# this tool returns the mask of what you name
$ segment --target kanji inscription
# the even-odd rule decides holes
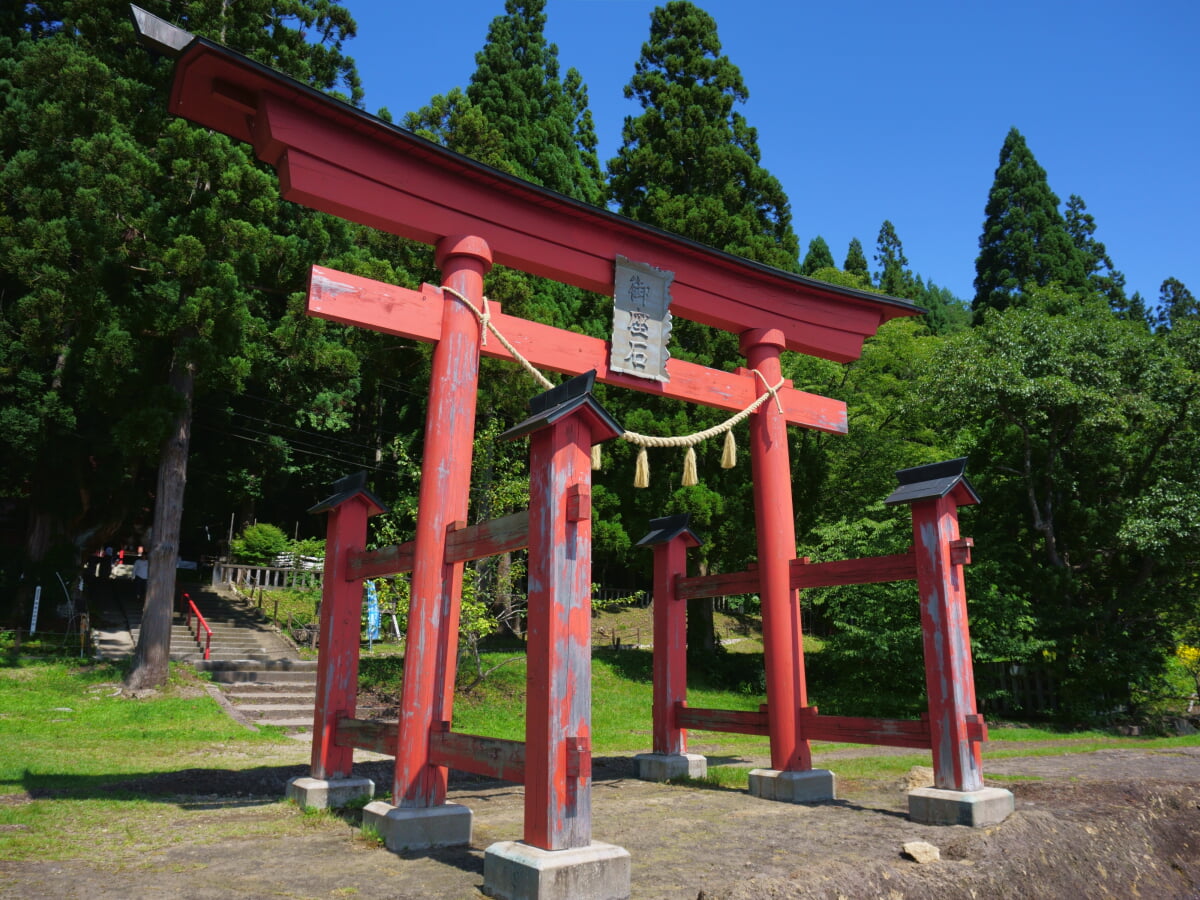
[[[615,265],[614,292],[614,311],[610,370],[664,382],[670,381],[667,366],[670,355],[667,349],[671,330],[670,289],[674,273],[618,255]]]

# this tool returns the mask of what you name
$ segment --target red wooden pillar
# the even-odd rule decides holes
[[[591,842],[591,757],[590,734],[591,709],[590,620],[591,554],[591,445],[618,436],[622,430],[589,394],[595,375],[593,370],[531,400],[532,417],[504,434],[507,438],[530,434],[530,486],[528,592],[527,687],[524,842],[543,851],[587,847]]]
[[[811,770],[812,764],[809,742],[801,737],[799,708],[807,706],[801,623],[797,592],[790,586],[790,565],[796,554],[796,546],[786,419],[781,415],[773,402],[764,403],[750,418],[750,435],[758,552],[771,757],[771,768],[780,771]],[[756,329],[740,334],[740,346],[750,368],[757,369],[767,384],[774,387],[781,379],[780,352],[784,347],[784,335],[776,329]]]
[[[353,748],[334,745],[337,720],[355,716],[361,630],[362,581],[347,579],[349,554],[365,549],[368,517],[384,511],[384,505],[364,489],[365,472],[338,480],[334,486],[336,493],[309,512],[327,512],[326,556],[319,627],[319,654],[311,763],[312,778],[323,780],[343,779],[351,776]]]
[[[957,507],[977,503],[979,498],[963,476],[965,460],[960,459],[897,472],[901,486],[886,502],[890,504],[911,503],[911,507],[928,700],[935,788],[969,793],[982,789],[981,743],[986,737],[986,728],[977,712],[963,570],[969,559],[970,540],[960,538]]]
[[[936,788],[970,792],[982,788],[981,720],[977,713],[963,571],[967,547],[960,542],[956,501],[950,495],[913,504],[912,511],[920,603],[935,782]]]
[[[392,802],[402,808],[427,808],[445,803],[447,769],[430,763],[430,735],[435,724],[451,721],[463,563],[448,563],[445,550],[448,526],[467,517],[479,364],[480,326],[476,317],[461,301],[447,293],[444,304],[440,337],[434,348],[415,539],[411,597]],[[463,236],[442,239],[437,246],[437,262],[442,271],[443,283],[469,298],[478,308],[482,304],[483,278],[491,265],[490,249],[482,238]]]
[[[665,755],[678,755],[687,753],[686,730],[676,724],[678,705],[686,702],[687,683],[686,602],[677,597],[676,586],[678,579],[686,576],[687,550],[701,545],[701,540],[688,528],[689,514],[651,519],[649,532],[637,546],[653,546],[654,559],[653,615],[653,753]]]

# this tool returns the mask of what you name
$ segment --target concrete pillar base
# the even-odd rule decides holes
[[[631,892],[631,862],[629,853],[622,847],[596,842],[584,847],[561,850],[544,850],[522,842],[507,841],[493,844],[486,849],[484,860],[484,893],[500,900],[627,900]]]
[[[669,754],[648,753],[635,756],[637,777],[642,780],[661,782],[684,777],[696,779],[703,779],[707,773],[707,761],[705,756],[696,754]]]
[[[749,774],[749,793],[754,796],[774,801],[794,803],[812,803],[836,799],[836,776],[829,770],[784,771],[768,769],[754,769]]]
[[[352,777],[326,780],[303,776],[292,779],[287,783],[285,797],[305,809],[337,809],[358,805],[364,800],[369,801],[373,797],[375,786],[373,780],[363,777]]]
[[[909,818],[916,823],[931,825],[964,825],[972,827],[981,827],[1000,823],[1015,809],[1015,802],[1011,791],[998,788],[986,788],[975,791],[965,792],[932,788],[918,788],[908,792]]]
[[[470,844],[472,829],[472,811],[467,807],[452,803],[426,808],[400,808],[382,801],[375,801],[363,808],[362,829],[375,829],[389,851],[393,852]]]

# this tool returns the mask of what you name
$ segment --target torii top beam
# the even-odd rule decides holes
[[[615,260],[618,254],[674,272],[671,313],[734,333],[755,329],[780,329],[788,349],[841,362],[859,358],[864,340],[891,318],[921,314],[922,309],[895,298],[826,284],[732,256],[512,177],[448,150],[321,93],[211,41],[195,37],[178,52],[169,109],[180,116],[253,145],[256,155],[277,170],[285,199],[430,245],[447,236],[471,234],[486,240],[497,263],[604,294],[613,293]]]

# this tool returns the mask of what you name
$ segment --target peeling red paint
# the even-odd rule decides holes
[[[687,752],[687,731],[678,725],[676,709],[686,703],[687,679],[686,650],[686,603],[678,602],[677,587],[680,579],[686,575],[686,554],[689,547],[697,546],[697,541],[687,530],[667,542],[654,546],[654,583],[653,624],[654,634],[653,677],[653,751],[658,754],[681,754]]]
[[[353,718],[356,708],[362,587],[360,581],[346,581],[345,574],[351,554],[363,550],[366,540],[368,514],[377,509],[359,493],[329,511],[327,520],[326,563],[319,628],[320,647],[311,757],[312,777],[323,780],[350,777],[352,767],[353,748],[336,745],[334,740],[337,720],[344,717]]]
[[[430,761],[429,736],[436,723],[451,720],[463,563],[447,563],[446,535],[449,524],[466,518],[473,443],[479,355],[479,327],[474,317],[458,300],[447,294],[441,316],[441,335],[434,349],[414,555],[408,650],[406,654],[393,791],[395,805],[421,809],[445,803],[447,769]],[[476,239],[449,238],[438,244],[438,259],[447,285],[481,303],[483,276],[491,264],[485,243]]]
[[[791,561],[795,558],[796,547],[786,421],[768,401],[751,416],[750,426],[752,463],[767,692],[770,699],[769,720],[772,769],[780,770],[807,770],[812,768],[810,745],[800,736],[799,709],[807,704],[801,621],[796,592],[791,585]],[[739,340],[749,368],[757,369],[768,384],[775,385],[780,379],[780,352],[784,346],[783,334],[776,330],[745,331]]]
[[[944,790],[973,791],[983,787],[980,739],[984,726],[977,712],[962,566],[962,550],[967,541],[959,536],[957,506],[953,495],[916,502],[912,507],[918,586],[921,596],[921,614],[935,786]]]

